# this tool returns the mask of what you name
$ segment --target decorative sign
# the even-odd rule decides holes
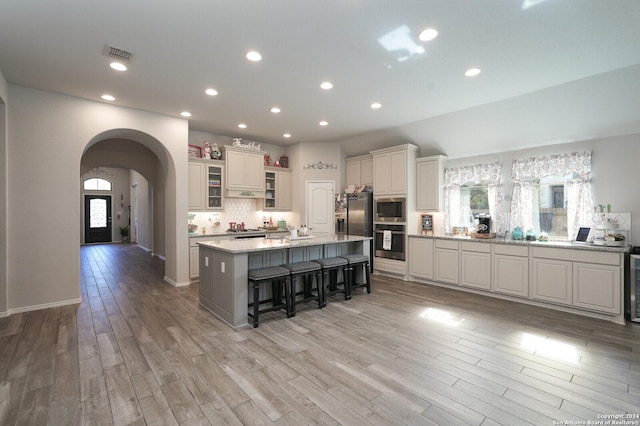
[[[429,214],[422,214],[421,217],[421,229],[420,229],[422,234],[428,234],[433,233],[433,215]]]
[[[261,145],[254,142],[243,143],[241,138],[234,138],[233,141],[233,146],[235,147],[252,150],[260,151]]]
[[[332,163],[324,163],[320,161],[319,161],[315,163],[311,163],[304,166],[303,169],[307,170],[311,169],[322,170],[337,170],[338,166]]]

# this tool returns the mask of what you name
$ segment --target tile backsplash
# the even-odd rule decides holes
[[[200,212],[188,212],[196,216],[189,222],[198,225],[198,233],[208,234],[226,231],[229,227],[229,222],[244,223],[246,228],[257,228],[263,226],[263,216],[267,221],[271,218],[275,226],[278,220],[289,220],[290,213],[284,212],[277,212],[257,210],[257,206],[262,200],[235,198],[224,198],[224,211]],[[217,227],[214,225],[217,221],[221,224]]]

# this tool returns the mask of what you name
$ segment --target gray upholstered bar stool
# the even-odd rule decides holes
[[[253,319],[253,328],[259,327],[259,315],[263,313],[285,309],[287,313],[287,317],[291,317],[290,294],[291,287],[290,278],[290,270],[286,268],[278,266],[272,266],[263,268],[248,270],[248,282],[253,295],[253,300],[249,304],[250,311],[247,315]],[[271,297],[268,299],[260,300],[260,291],[266,283],[271,283]],[[284,302],[282,298],[284,288]],[[267,306],[260,308],[262,304]]]
[[[339,293],[343,293],[346,300],[347,298],[347,274],[345,270],[348,266],[348,260],[342,257],[333,257],[329,258],[325,258],[313,260],[312,261],[321,265],[322,284],[324,295],[324,304],[326,307],[327,297]],[[343,273],[343,279],[342,288],[338,288],[338,275],[341,270]]]
[[[371,292],[370,281],[370,261],[369,256],[361,254],[350,254],[339,256],[348,261],[348,265],[346,269],[345,286],[345,299],[351,299],[353,289],[356,288],[362,287],[366,288],[368,294]],[[356,283],[356,273],[358,268],[363,268],[363,277],[364,279],[362,283]]]
[[[290,275],[290,310],[288,316],[291,317],[295,316],[296,310],[296,303],[306,303],[313,300],[317,300],[320,308],[324,308],[324,293],[322,288],[321,271],[321,267],[318,263],[302,261],[280,265],[289,271]],[[302,291],[297,293],[297,285],[299,278],[302,278]],[[315,293],[313,286],[314,280],[316,284]],[[301,294],[303,298],[298,298]]]

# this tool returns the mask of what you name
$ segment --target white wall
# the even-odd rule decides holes
[[[538,156],[587,150],[592,152],[592,189],[594,204],[612,204],[612,212],[623,213],[631,213],[632,219],[631,244],[640,246],[640,192],[634,185],[636,180],[634,174],[640,164],[640,133],[630,135],[599,139],[504,152],[495,154],[454,159],[447,162],[447,167],[456,167],[486,162],[502,161],[502,171],[503,193],[506,197],[504,214],[508,220],[510,198],[512,191],[511,168],[512,160]]]
[[[187,161],[188,123],[184,120],[70,97],[9,84],[8,137],[8,268],[9,296],[8,307],[10,312],[42,308],[80,301],[79,268],[79,231],[80,167],[82,154],[90,143],[120,134],[134,133],[139,141],[155,152],[161,160],[165,175],[166,199],[162,200],[166,215],[165,278],[174,284],[188,284],[187,222],[183,220],[187,213],[187,191],[175,189],[188,187]]]

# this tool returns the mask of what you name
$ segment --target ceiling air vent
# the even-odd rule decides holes
[[[108,45],[106,44],[104,54],[109,57],[115,59],[119,60],[123,62],[129,62],[132,56],[132,53],[116,47]]]

